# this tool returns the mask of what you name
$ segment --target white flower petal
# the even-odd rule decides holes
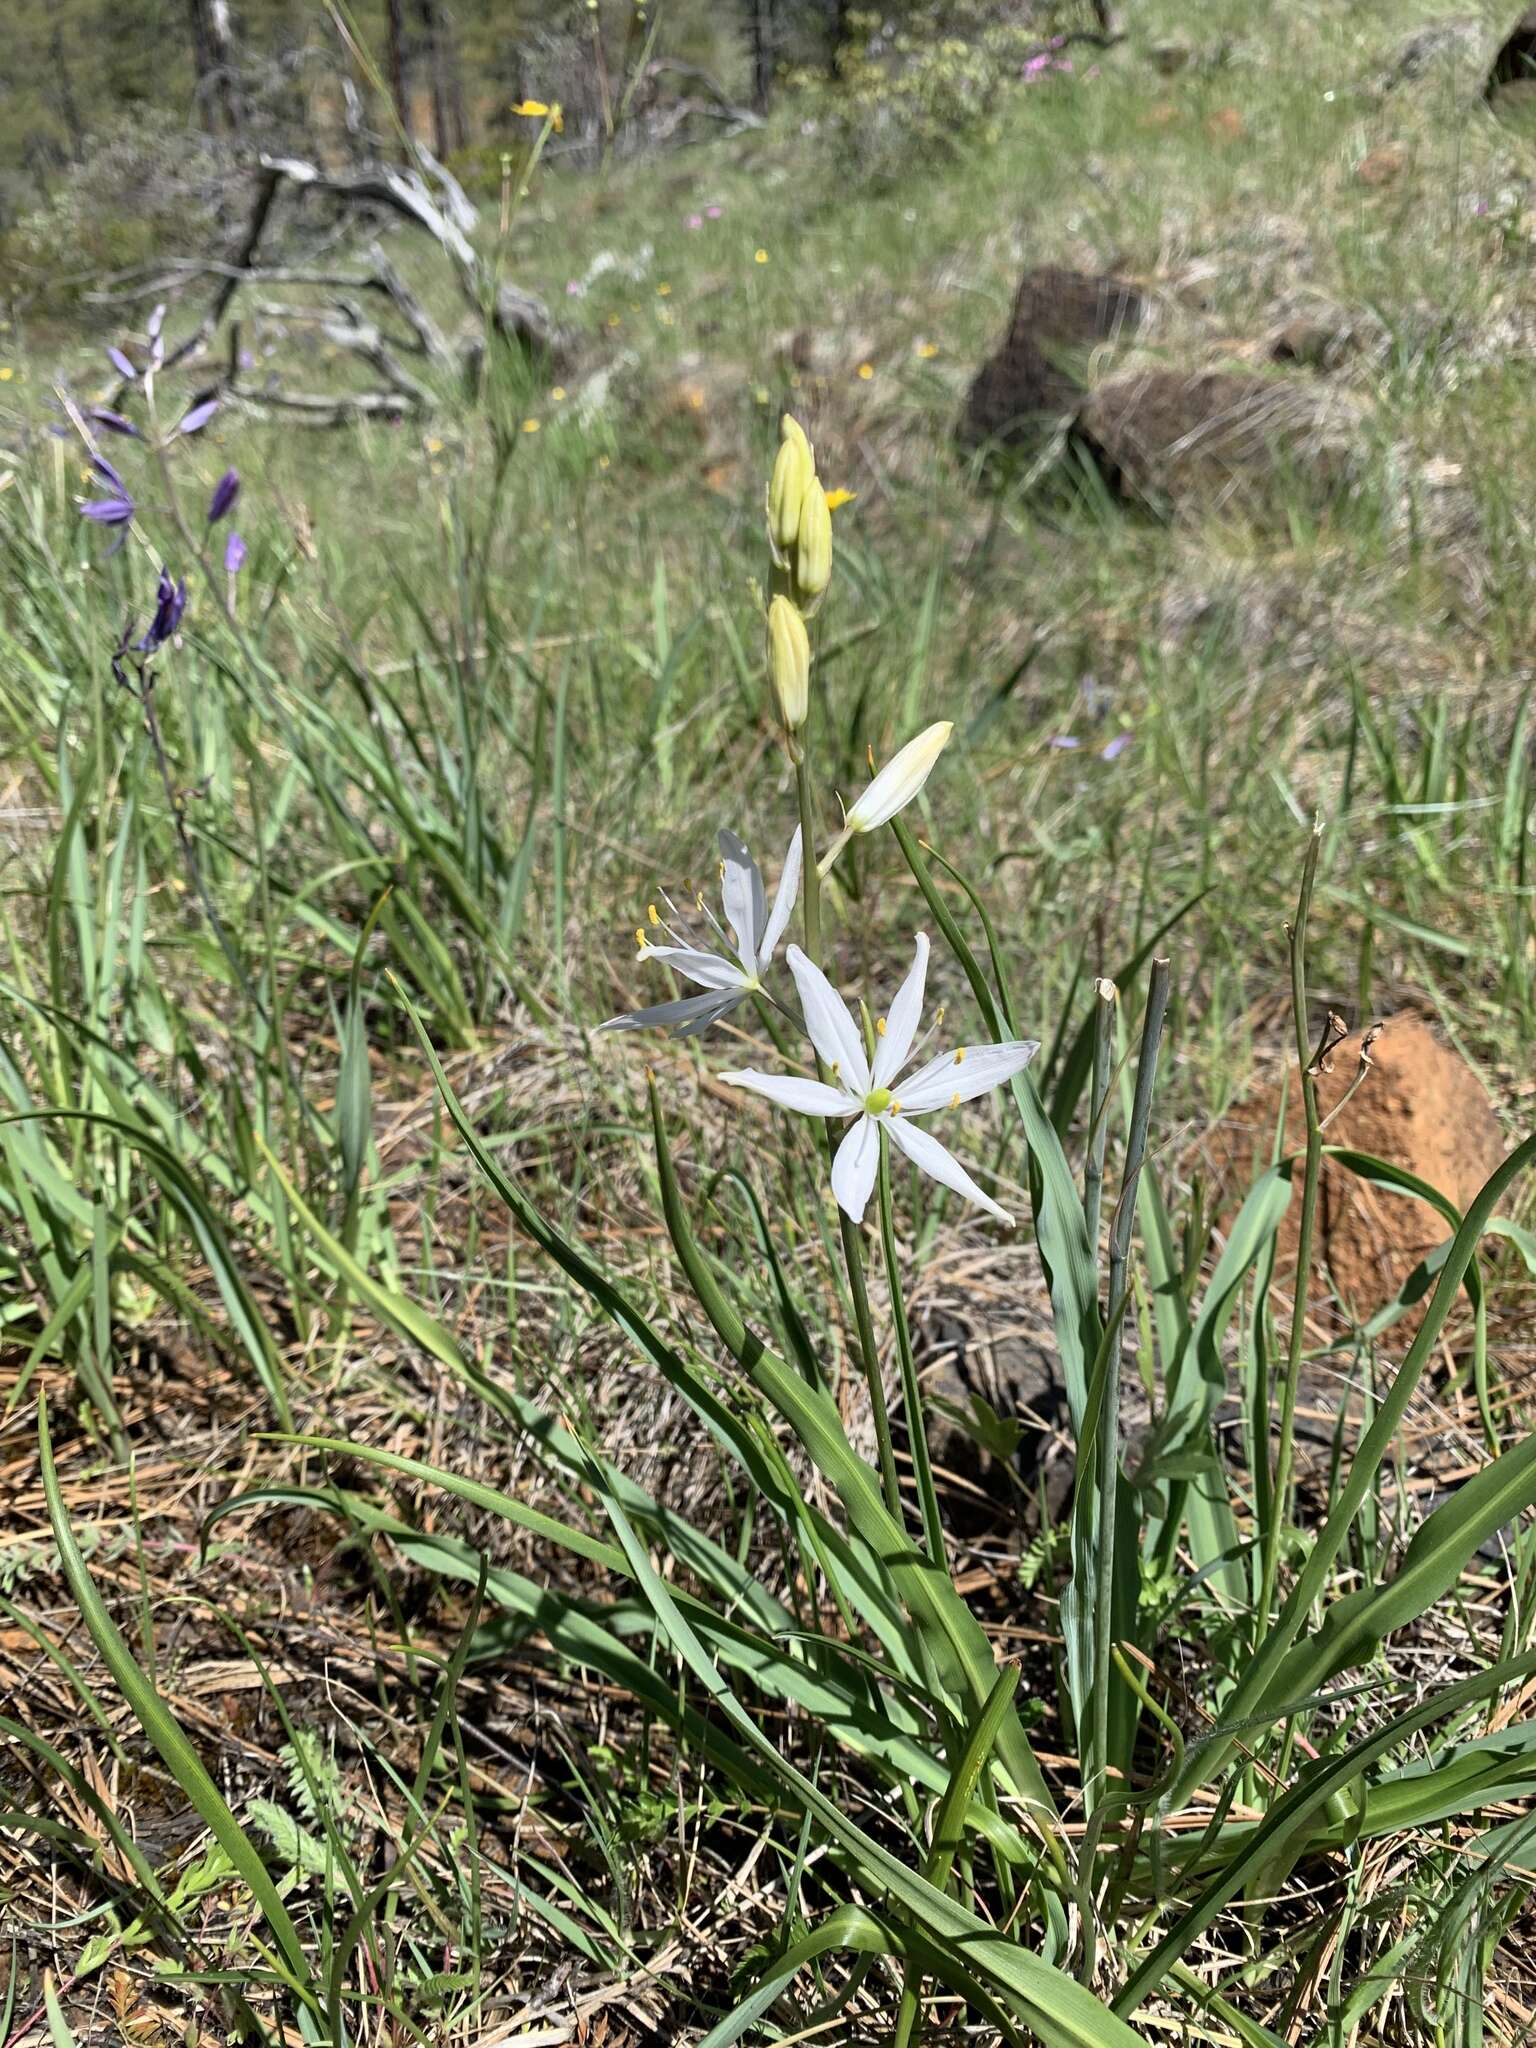
[[[914,963],[891,1006],[883,1034],[877,1041],[872,1077],[875,1088],[890,1088],[908,1057],[922,1014],[929,946],[926,934],[920,932],[916,935]]]
[[[823,1062],[838,1069],[838,1077],[852,1093],[862,1098],[870,1092],[871,1085],[868,1065],[859,1032],[847,1007],[820,969],[796,946],[789,947],[786,956],[800,995],[806,1032]]]
[[[710,990],[611,1018],[597,1028],[604,1031],[661,1028],[670,1029],[675,1037],[686,1037],[696,1035],[734,1010],[745,998],[745,992],[738,990],[714,991]]]
[[[1010,1227],[1014,1224],[1011,1215],[984,1193],[957,1160],[926,1130],[909,1122],[904,1114],[881,1119],[894,1143],[925,1173]]]
[[[726,919],[734,938],[739,958],[753,971],[757,959],[757,934],[762,922],[764,906],[762,877],[744,842],[733,833],[723,830],[717,835],[722,861],[721,892]]]
[[[802,866],[802,830],[797,826],[786,855],[772,912],[759,944],[757,963],[759,973],[769,965],[787,926],[798,897]]]
[[[764,1096],[781,1107],[809,1115],[844,1118],[861,1110],[861,1101],[836,1088],[811,1080],[748,1069],[720,1074],[719,1079],[723,1082]]]
[[[845,827],[849,833],[864,833],[877,829],[907,805],[920,792],[953,731],[953,722],[941,721],[931,725],[901,749],[877,774],[847,814]]]
[[[901,1082],[895,1091],[905,1112],[929,1111],[964,1102],[990,1092],[1020,1072],[1039,1051],[1039,1041],[1012,1041],[999,1044],[966,1046],[937,1056]]]
[[[877,1175],[879,1155],[878,1127],[874,1119],[865,1114],[852,1126],[839,1145],[832,1168],[832,1189],[841,1208],[856,1224],[862,1221]]]
[[[642,948],[642,958],[664,962],[702,987],[713,989],[741,988],[747,978],[737,964],[701,950],[672,946],[652,946],[648,944]]]

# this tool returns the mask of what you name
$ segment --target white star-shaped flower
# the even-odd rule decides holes
[[[797,899],[801,872],[801,833],[797,827],[786,855],[776,896],[769,914],[761,872],[742,839],[725,829],[718,833],[722,902],[728,933],[699,898],[697,907],[708,920],[724,951],[716,952],[692,943],[680,920],[664,921],[653,905],[648,910],[649,923],[635,932],[641,958],[667,963],[704,992],[609,1019],[600,1029],[669,1028],[677,1037],[695,1036],[728,1014],[758,989],[787,927]],[[661,931],[672,943],[652,944],[650,930]]]
[[[903,1078],[902,1071],[911,1056],[922,1012],[929,948],[927,936],[918,933],[913,965],[885,1018],[878,1024],[875,1057],[870,1063],[854,1016],[823,974],[797,946],[785,954],[800,995],[806,1031],[831,1078],[828,1083],[748,1069],[721,1075],[723,1081],[761,1094],[785,1109],[826,1118],[857,1119],[839,1144],[832,1170],[832,1189],[841,1208],[856,1222],[862,1221],[877,1175],[880,1131],[925,1173],[1011,1227],[1012,1217],[980,1189],[963,1167],[914,1117],[961,1104],[992,1091],[1021,1071],[1039,1050],[1038,1040],[964,1046],[937,1055]]]

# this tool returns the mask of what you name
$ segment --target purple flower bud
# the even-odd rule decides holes
[[[123,478],[111,462],[98,451],[92,450],[89,456],[91,467],[120,495],[126,497],[131,495]]]
[[[139,429],[123,415],[105,406],[93,405],[85,408],[86,417],[110,432],[133,438],[141,438]]]
[[[216,396],[203,399],[191,407],[182,419],[176,431],[181,435],[188,436],[196,433],[206,426],[218,409],[219,402]]]
[[[231,468],[220,478],[213,491],[207,514],[207,523],[210,528],[232,511],[240,492],[240,481],[237,470]]]
[[[1047,740],[1047,746],[1054,750],[1070,751],[1080,749],[1081,741],[1078,737],[1071,735],[1054,735]]]
[[[108,358],[121,377],[131,382],[136,381],[138,373],[131,359],[121,350],[114,346],[109,345],[106,351]]]
[[[136,651],[153,653],[174,635],[180,623],[187,600],[187,585],[184,578],[179,584],[173,582],[167,569],[162,568],[158,582],[156,612],[145,634],[133,644]]]
[[[247,548],[239,531],[231,529],[227,540],[224,555],[224,566],[227,573],[232,576],[237,575],[244,565],[247,558]]]
[[[103,525],[126,525],[135,517],[136,508],[133,498],[125,495],[85,503],[80,508],[81,516]]]
[[[1101,760],[1112,761],[1118,759],[1134,742],[1134,736],[1127,732],[1122,732],[1109,740],[1101,751]]]

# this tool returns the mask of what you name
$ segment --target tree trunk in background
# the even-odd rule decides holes
[[[849,11],[849,0],[826,0],[826,10],[828,29],[828,48],[827,69],[829,78],[835,82],[840,77],[839,56],[842,48],[847,39],[847,19]]]
[[[56,23],[50,36],[49,55],[54,72],[59,114],[68,136],[68,153],[71,161],[78,162],[83,154],[84,131],[75,94],[61,29]]]
[[[774,0],[746,0],[753,81],[753,103],[758,112],[766,112],[771,101],[774,71],[775,47]]]
[[[390,92],[397,118],[405,134],[410,137],[412,131],[405,50],[405,32],[401,0],[387,0],[387,45]]]
[[[417,0],[421,24],[429,45],[433,87],[434,147],[438,157],[445,160],[453,151],[464,148],[469,138],[462,79],[452,18],[440,0]]]
[[[203,0],[187,0],[195,83],[195,100],[199,124],[212,133],[217,125],[213,89],[214,61]]]
[[[243,124],[229,0],[206,0],[209,39],[214,65],[214,81],[225,126],[230,135],[238,135]]]
[[[236,135],[242,126],[234,58],[233,39],[228,0],[187,0],[199,122],[211,134],[222,129]]]

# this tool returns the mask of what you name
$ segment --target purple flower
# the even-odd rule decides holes
[[[1081,741],[1078,737],[1071,735],[1056,735],[1049,738],[1046,743],[1048,747],[1054,750],[1070,751],[1080,749]]]
[[[722,216],[724,209],[721,204],[713,204],[705,207],[705,217],[712,220],[718,219]]]
[[[133,438],[140,438],[139,429],[122,414],[102,405],[93,405],[85,408],[86,417],[110,432]]]
[[[207,525],[211,528],[232,511],[240,492],[240,481],[238,473],[234,468],[229,468],[219,480],[214,489],[207,512]]]
[[[136,381],[138,373],[130,358],[121,350],[114,346],[109,345],[106,351],[108,358],[121,377],[130,382]]]
[[[158,582],[156,612],[145,634],[133,644],[135,650],[146,654],[153,653],[174,635],[180,623],[187,600],[187,585],[185,579],[174,584],[167,569],[162,568]]]
[[[136,507],[131,495],[124,494],[82,504],[80,508],[81,516],[103,525],[127,525],[135,517]]]
[[[113,487],[115,492],[126,497],[131,495],[124,480],[113,464],[97,450],[90,450],[89,455],[90,465],[104,481]]]
[[[244,565],[247,558],[246,544],[238,531],[232,529],[227,538],[224,556],[224,566],[227,573],[232,576],[237,575]]]
[[[703,215],[694,213],[687,216],[685,225],[688,230],[700,230],[703,226]]]
[[[1105,761],[1115,761],[1134,743],[1134,736],[1128,732],[1123,732],[1110,739],[1102,749],[1100,758]]]
[[[216,395],[200,400],[194,404],[183,417],[176,431],[183,436],[195,434],[205,427],[218,409],[219,401]]]
[[[1023,70],[1023,76],[1027,79],[1032,79],[1042,74],[1051,65],[1051,59],[1048,53],[1041,53],[1027,60]]]

